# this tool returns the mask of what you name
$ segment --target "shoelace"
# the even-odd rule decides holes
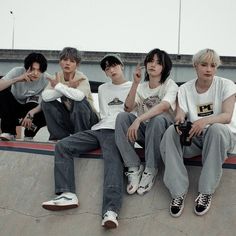
[[[201,194],[203,193],[199,194],[195,201],[195,203],[196,201],[198,205],[200,205],[204,206],[208,205],[211,199],[211,195],[209,194]]]
[[[178,197],[172,200],[171,206],[175,206],[178,207],[181,205],[184,198],[183,196],[179,197]]]
[[[111,211],[108,211],[104,214],[103,218],[108,217],[110,216],[108,215],[110,215],[115,218],[117,218],[117,214],[115,212]]]
[[[68,200],[72,200],[72,198],[62,195],[61,197],[61,195],[56,197],[52,200],[57,201],[61,199],[64,199],[70,201]]]
[[[128,176],[133,176],[135,174],[139,173],[139,170],[135,171],[131,171],[125,172],[125,175]]]

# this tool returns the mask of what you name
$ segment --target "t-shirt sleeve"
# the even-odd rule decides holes
[[[174,106],[174,105],[176,101],[178,89],[179,89],[177,84],[173,81],[169,81],[169,82],[166,87],[166,92],[162,100],[162,101],[166,101],[167,102],[172,106]]]
[[[8,72],[4,77],[1,78],[4,80],[9,80],[13,79],[18,76],[19,76],[18,73],[19,75],[18,71],[19,73],[18,68],[14,68]]]
[[[226,79],[225,81],[224,79],[223,88],[224,88],[223,93],[223,98],[222,96],[223,101],[224,101],[231,96],[236,94],[236,86],[233,81]]]
[[[105,92],[104,94],[104,91],[102,84],[100,87],[99,85],[98,92],[98,97],[99,107],[99,111],[101,119],[103,119],[106,115],[105,103],[104,96]]]

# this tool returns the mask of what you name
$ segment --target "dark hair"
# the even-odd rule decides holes
[[[145,81],[149,81],[149,76],[147,72],[147,63],[152,61],[155,54],[156,55],[157,55],[159,62],[160,66],[161,64],[163,68],[161,74],[161,78],[160,83],[164,83],[166,79],[167,79],[170,74],[170,72],[172,68],[172,62],[168,54],[164,51],[157,48],[155,48],[149,52],[145,58],[144,62],[145,68]]]
[[[32,64],[36,62],[37,63],[40,65],[39,69],[42,73],[46,71],[47,69],[47,59],[40,53],[30,53],[24,60],[24,67],[27,71],[32,65]]]
[[[120,55],[108,55],[106,56],[101,60],[100,65],[103,71],[105,71],[106,67],[108,67],[116,65],[123,65],[123,64],[119,56]]]
[[[81,62],[81,56],[79,52],[76,48],[70,47],[67,47],[63,48],[59,54],[59,60],[61,60],[67,58],[71,59],[76,61],[77,64]]]

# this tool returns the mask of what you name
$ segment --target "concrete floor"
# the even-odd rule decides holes
[[[183,214],[177,219],[170,216],[168,211],[170,199],[170,196],[162,181],[163,171],[158,172],[158,177],[152,191],[141,197],[136,194],[131,196],[127,195],[124,189],[124,200],[122,209],[120,214],[119,227],[114,230],[104,230],[101,226],[102,185],[103,175],[103,161],[95,159],[79,159],[75,160],[75,169],[77,189],[80,205],[78,209],[69,210],[62,212],[52,212],[42,209],[41,204],[43,201],[51,199],[54,195],[53,162],[53,157],[49,156],[34,154],[0,151],[0,235],[3,236],[66,236],[87,236],[114,235],[137,236],[146,235],[150,236],[154,235],[169,236],[173,235],[178,236],[200,236],[235,236],[236,210],[236,190],[235,186],[236,174],[235,169],[224,169],[224,173],[219,187],[214,195],[211,210],[204,216],[200,217],[195,215],[193,211],[194,202],[197,192],[197,182],[200,172],[201,167],[196,167],[188,166],[190,181],[190,188],[187,197]]]

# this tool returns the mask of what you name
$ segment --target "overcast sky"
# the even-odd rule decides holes
[[[59,50],[66,46],[72,46],[84,51],[103,51],[126,52],[147,52],[156,47],[166,50],[169,53],[178,54],[179,0],[82,0],[0,0],[0,48],[5,49],[12,49],[12,41],[13,21],[15,21],[14,49],[36,49]],[[192,54],[201,49],[208,47],[215,49],[221,56],[236,56],[236,0],[182,0],[182,8],[180,34],[180,54]],[[13,10],[13,15],[9,13]]]

